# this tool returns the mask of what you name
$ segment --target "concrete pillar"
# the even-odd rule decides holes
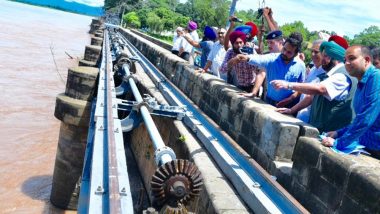
[[[93,36],[92,38],[91,36],[91,45],[102,46],[103,39],[102,38]]]
[[[62,121],[61,124],[54,170],[53,177],[52,190],[50,198],[51,203],[59,208],[76,210],[79,197],[79,191],[80,177],[82,173],[83,163],[87,139],[87,135],[90,117],[91,105],[91,101],[96,92],[96,86],[99,69],[92,67],[79,67],[69,68],[65,93],[59,94],[56,99],[55,113],[54,114],[56,118]]]
[[[96,31],[99,30],[103,23],[101,20],[97,19],[92,19],[91,26],[90,24],[90,29],[89,33],[92,34]]]
[[[85,49],[84,59],[80,60],[79,62],[79,66],[84,66],[97,67],[98,63],[99,58],[100,60],[101,54],[101,46],[92,45],[88,45]]]

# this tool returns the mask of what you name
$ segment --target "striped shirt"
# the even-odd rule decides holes
[[[342,150],[347,147],[351,147],[355,144],[360,144],[371,150],[376,150],[380,151],[380,76],[380,70],[376,68],[372,65],[364,74],[362,78],[358,83],[354,98],[353,105],[356,115],[351,124],[337,131],[338,137],[334,143],[334,147],[340,150]]]

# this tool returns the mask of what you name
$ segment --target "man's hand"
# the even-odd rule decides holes
[[[289,83],[289,82],[282,80],[274,80],[269,83],[277,90],[282,89],[288,89]]]
[[[276,107],[279,108],[283,107],[292,102],[293,100],[291,96],[289,97],[288,97],[282,100],[276,104]]]
[[[235,58],[237,58],[239,62],[247,62],[249,60],[249,56],[247,55],[242,54],[238,54]]]
[[[332,147],[334,145],[335,139],[330,137],[327,137],[322,140],[322,145],[326,146],[327,147]]]
[[[286,114],[290,115],[293,114],[292,110],[288,108],[278,108],[274,111],[280,112],[278,113]]]
[[[267,7],[266,7],[264,8],[263,9],[263,14],[264,16],[268,16],[272,15],[272,11],[271,8]]]
[[[239,93],[239,95],[249,98],[251,98],[255,97],[255,94],[251,92],[252,93],[248,93],[244,92],[246,93]]]

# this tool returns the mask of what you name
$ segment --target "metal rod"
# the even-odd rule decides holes
[[[154,148],[156,151],[159,149],[166,147],[166,146],[160,135],[156,126],[147,107],[141,104],[140,109],[139,109],[145,123],[145,125],[148,131],[148,133],[153,143]],[[137,102],[143,102],[143,99],[139,91],[133,78],[128,78],[128,82],[131,88],[133,94]],[[160,163],[163,164],[173,160],[171,156],[167,154],[163,154],[161,158]],[[123,69],[127,76],[131,75],[128,64],[124,64]]]

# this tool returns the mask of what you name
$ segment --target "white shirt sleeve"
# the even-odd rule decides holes
[[[248,63],[252,65],[258,66],[262,68],[267,68],[268,64],[275,61],[279,55],[279,53],[271,53],[262,55],[257,54],[249,55],[249,59]]]
[[[341,100],[345,99],[348,95],[351,82],[349,78],[345,75],[341,73],[336,73],[321,82],[320,84],[324,85],[327,91],[327,95],[325,95],[326,98],[331,101],[332,100]]]
[[[217,47],[218,43],[214,43],[212,46],[211,50],[207,58],[207,61],[213,61],[213,59],[214,59],[217,52]]]

